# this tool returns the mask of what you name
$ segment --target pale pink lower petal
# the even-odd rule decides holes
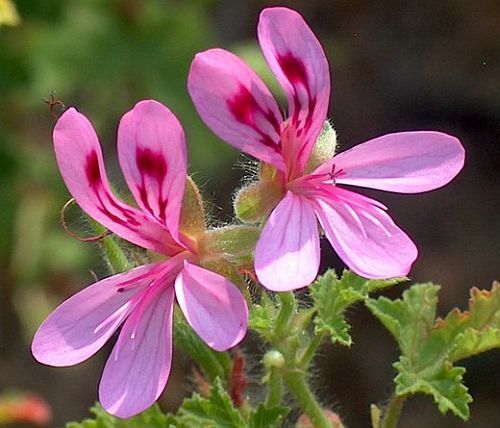
[[[100,349],[128,315],[132,307],[130,302],[154,277],[158,265],[145,265],[123,274],[119,274],[103,280],[89,286],[68,299],[55,309],[37,330],[32,343],[32,353],[39,362],[54,366],[68,366],[76,364],[87,359]]]
[[[91,124],[85,116],[78,112],[73,108],[69,108],[59,119],[55,126],[53,134],[55,153],[60,172],[69,191],[83,210],[94,219],[119,236],[135,244],[164,254],[171,255],[179,252],[179,246],[175,242],[166,228],[149,215],[124,203],[115,197],[110,188],[106,175],[101,148],[96,134]]]
[[[175,289],[177,301],[190,325],[205,342],[215,350],[224,351],[238,344],[243,338],[247,330],[248,316],[247,304],[242,294],[235,285],[221,275],[192,264],[185,262],[184,268],[175,281]]]
[[[138,205],[161,223],[166,225],[173,236],[178,238],[178,227],[180,212],[184,195],[187,170],[187,153],[184,132],[178,120],[171,111],[160,103],[152,100],[138,102],[132,110],[122,117],[118,130],[118,153],[121,166],[128,185],[136,200]]]
[[[170,372],[172,353],[172,326],[174,295],[173,286],[165,286],[147,292],[135,310],[141,310],[140,316],[135,317],[131,315],[124,324],[117,342],[105,366],[99,388],[99,398],[102,405],[109,413],[122,418],[126,418],[136,415],[149,407],[157,400],[164,389]]]
[[[411,240],[392,220],[384,211],[377,207],[361,204],[357,201],[350,203],[346,200],[344,194],[342,199],[329,201],[322,199],[316,199],[315,210],[326,236],[339,256],[349,268],[361,276],[368,278],[391,278],[407,275],[418,254],[417,248]]]
[[[290,173],[294,179],[302,173],[327,115],[330,95],[330,77],[327,59],[319,41],[300,14],[293,10],[282,7],[265,8],[260,15],[258,26],[258,36],[261,47],[266,60],[282,87],[288,99],[288,125],[295,129],[295,137],[292,143],[298,147],[283,147],[283,153],[287,163],[287,170],[298,170]],[[287,156],[287,151],[291,151],[291,155]]]
[[[319,167],[313,174],[333,172],[337,184],[346,184],[403,193],[417,193],[432,190],[443,186],[456,176],[464,165],[465,155],[464,149],[458,139],[444,133],[429,131],[420,131],[389,134],[358,145],[333,157],[330,161]]]
[[[266,288],[275,291],[282,291],[291,290],[307,286],[314,281],[319,269],[320,257],[319,235],[317,223],[312,204],[307,198],[295,195],[292,191],[288,191],[269,217],[263,229],[256,247],[255,260],[255,268],[258,279]]]
[[[191,65],[188,80],[188,89],[194,104],[200,116],[210,129],[223,140],[246,153],[283,170],[284,165],[281,153],[280,138],[282,118],[278,105],[264,83],[249,66],[232,53],[221,49],[211,49],[196,55]]]

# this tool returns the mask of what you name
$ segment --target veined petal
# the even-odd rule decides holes
[[[106,364],[102,376],[99,388],[99,399],[105,410],[116,416],[123,418],[134,416],[151,406],[158,398],[164,389],[170,372],[172,353],[172,326],[174,295],[173,286],[154,288],[143,297],[136,310],[142,310],[139,317],[129,317],[121,330],[120,335]]]
[[[196,332],[209,346],[218,351],[224,351],[238,344],[243,338],[247,330],[248,318],[248,310],[246,302],[242,294],[235,285],[221,275],[184,261],[184,268],[175,281],[175,289],[177,301],[185,316],[187,321]]]
[[[288,191],[285,196],[270,215],[262,231],[256,247],[255,260],[255,271],[260,282],[267,288],[274,291],[283,291],[297,289],[308,285],[313,282],[318,272],[320,260],[319,232],[316,218],[312,204],[307,198],[295,195],[292,191]]]
[[[161,103],[151,100],[138,102],[132,110],[122,117],[118,130],[118,151],[119,161],[128,185],[139,206],[162,224],[166,225],[171,234],[177,239],[180,212],[184,194],[187,170],[187,155],[185,137],[180,123],[171,111]]]
[[[88,119],[71,107],[61,116],[56,124],[53,134],[55,152],[58,165],[64,181],[69,191],[83,210],[90,216],[113,232],[125,239],[137,245],[168,255],[178,252],[179,247],[173,240],[168,231],[152,218],[136,208],[131,207],[117,199],[111,191],[106,175],[101,148],[96,134]]]
[[[417,132],[406,132],[390,134],[365,142],[335,156],[328,162],[318,168],[314,173],[329,172],[334,170],[336,184],[345,184],[403,193],[417,193],[432,190],[443,186],[456,176],[464,165],[465,155],[464,149],[459,140],[454,137],[443,133],[430,131],[421,131]]]
[[[68,366],[76,364],[87,359],[100,349],[128,315],[132,308],[131,299],[147,286],[153,279],[158,265],[145,265],[125,273],[112,276],[89,286],[68,299],[55,309],[42,324],[35,334],[32,345],[32,353],[39,362],[53,366]]]
[[[418,254],[416,246],[406,234],[398,227],[394,223],[390,217],[380,208],[357,201],[348,202],[345,190],[342,197],[337,200],[329,200],[318,198],[315,204],[315,210],[327,238],[341,259],[356,273],[367,278],[391,278],[407,275]]]
[[[280,137],[282,118],[277,104],[266,86],[253,70],[235,55],[222,49],[211,49],[196,55],[191,65],[188,80],[188,89],[194,104],[200,116],[210,129],[223,140],[246,153],[283,170],[284,166],[280,145]]]
[[[302,173],[327,115],[330,93],[330,79],[328,62],[320,43],[300,14],[293,10],[281,7],[263,9],[258,24],[258,39],[267,62],[283,88],[287,96],[289,108],[289,123],[296,131],[296,139],[290,142],[298,147],[283,148],[283,154],[287,158],[287,151],[293,152],[288,156],[287,163],[295,162],[298,169],[298,175]]]

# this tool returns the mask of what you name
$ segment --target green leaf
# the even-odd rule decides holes
[[[491,349],[500,348],[500,283],[494,282],[490,291],[473,288],[470,293],[471,297],[468,311],[462,312],[457,309],[452,310],[444,320],[438,319],[434,333],[436,336],[445,337],[452,348],[448,358],[452,361],[455,361],[466,358]]]
[[[468,389],[464,386],[462,382],[465,371],[464,367],[455,367],[450,363],[445,361],[437,370],[414,372],[411,362],[405,357],[401,357],[400,361],[394,364],[399,373],[395,379],[397,395],[407,395],[419,392],[432,395],[439,410],[443,414],[450,410],[456,415],[467,421],[470,415],[468,404],[472,401],[472,397],[467,393]]]
[[[251,414],[249,421],[249,428],[270,428],[279,427],[283,418],[289,413],[289,409],[282,407],[267,407],[262,404]]]
[[[469,310],[463,312],[455,308],[443,319],[436,319],[437,295],[440,287],[432,284],[418,284],[403,293],[403,299],[390,300],[384,297],[366,300],[366,305],[371,311],[394,336],[402,352],[401,358],[394,366],[398,372],[395,379],[397,395],[415,394],[419,392],[432,395],[440,411],[444,413],[450,410],[456,415],[465,420],[469,417],[468,405],[472,399],[462,381],[465,368],[453,366],[454,362],[494,348],[500,348],[500,284],[494,283],[491,291],[472,289]]]
[[[314,307],[317,311],[317,315],[315,319],[315,333],[318,334],[324,333],[328,334],[333,342],[348,346],[352,345],[352,340],[349,333],[350,327],[345,317],[345,313],[348,307],[360,301],[367,299],[370,293],[380,290],[399,283],[406,279],[400,278],[385,280],[369,280],[361,277],[350,271],[345,270],[339,279],[333,270],[329,270],[322,276],[317,279],[310,287],[310,292],[314,302]]]
[[[223,387],[222,383],[220,379],[216,379],[212,385],[210,397],[205,398],[196,393],[191,398],[185,399],[179,410],[179,414],[184,422],[193,427],[222,428],[244,428],[247,426],[239,411],[235,408],[230,397]]]
[[[376,299],[370,299],[366,301],[366,305],[372,312],[392,334],[395,338],[403,354],[412,358],[415,353],[419,354],[422,343],[434,325],[439,287],[430,283],[411,286],[411,288],[403,293],[403,300],[400,299],[392,300],[382,297]]]
[[[269,342],[274,338],[276,319],[277,318],[279,311],[277,306],[267,293],[263,290],[260,302],[252,305],[250,309],[249,320],[249,328],[255,331],[265,340]]]
[[[146,427],[151,428],[168,428],[172,425],[178,428],[184,428],[184,425],[180,424],[174,416],[170,415],[168,416],[164,415],[156,404],[140,414],[134,417],[125,420],[116,418],[107,413],[98,403],[89,410],[95,415],[95,419],[86,419],[80,423],[72,422],[66,424],[66,428],[142,428]]]

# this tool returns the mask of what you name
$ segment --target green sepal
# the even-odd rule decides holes
[[[323,124],[321,132],[314,146],[305,169],[305,173],[309,173],[313,171],[318,167],[329,160],[334,156],[337,144],[337,137],[336,132],[329,120],[326,120]]]
[[[188,176],[187,178],[180,218],[179,228],[180,232],[190,237],[194,237],[203,232],[206,228],[204,203],[199,189],[191,177]]]
[[[386,280],[370,280],[363,278],[348,270],[344,270],[343,275],[339,278],[333,270],[329,270],[323,275],[318,278],[309,288],[317,315],[314,319],[316,334],[328,334],[333,343],[339,343],[345,346],[350,346],[352,343],[352,339],[349,333],[350,327],[345,317],[345,313],[348,307],[360,301],[367,299],[370,293],[395,285],[405,280],[404,278],[398,278]]]
[[[266,219],[283,195],[283,191],[280,185],[277,185],[275,181],[269,180],[260,180],[246,185],[237,191],[234,198],[233,205],[234,211],[237,218],[244,223],[253,224],[261,223]]]
[[[206,254],[207,259],[223,259],[237,265],[251,265],[252,263],[255,246],[260,234],[260,229],[256,227],[247,225],[231,225],[223,227],[208,230],[198,239],[199,253],[203,258]]]

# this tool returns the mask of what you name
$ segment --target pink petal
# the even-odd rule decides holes
[[[279,169],[284,169],[280,146],[280,129],[282,118],[277,103],[261,79],[246,64],[233,54],[221,49],[211,49],[196,55],[191,65],[188,80],[188,90],[199,114],[208,127],[220,138],[244,152],[273,165]]]
[[[53,366],[68,366],[76,364],[87,359],[99,350],[116,330],[129,313],[132,307],[130,303],[132,298],[147,285],[155,274],[157,265],[145,265],[125,273],[112,276],[89,286],[68,299],[55,309],[42,324],[35,334],[32,345],[32,353],[39,362]]]
[[[329,162],[319,167],[314,173],[323,172],[329,172],[334,168],[337,173],[336,183],[353,185],[402,193],[417,193],[432,190],[445,185],[457,175],[464,165],[465,154],[464,149],[458,139],[443,133],[428,131],[406,132],[390,134],[365,142],[337,155]]]
[[[263,229],[256,247],[255,260],[255,268],[258,279],[266,288],[275,291],[283,291],[297,289],[308,285],[313,282],[318,272],[320,260],[319,234],[317,222],[311,202],[305,198],[288,191],[285,196],[270,215]]]
[[[124,115],[121,120],[118,131],[118,152],[120,164],[129,187],[141,208],[167,227],[172,235],[178,239],[178,224],[185,188],[187,169],[187,155],[185,137],[180,123],[170,110],[158,102],[151,100],[138,102],[132,110]]]
[[[155,288],[146,293],[142,300],[134,310],[140,310],[140,316],[131,315],[124,324],[117,342],[105,366],[99,388],[99,399],[106,411],[118,417],[125,418],[133,416],[150,407],[158,398],[164,389],[170,372],[172,353],[172,326],[174,291],[172,286]]]
[[[297,139],[290,143],[301,146],[293,148],[283,148],[284,155],[291,151],[288,162],[295,162],[300,175],[304,168],[327,115],[330,93],[330,79],[328,62],[320,43],[300,14],[290,9],[279,7],[264,9],[260,16],[258,27],[258,36],[261,47],[267,62],[283,88],[288,99],[290,123],[297,131]]]
[[[113,232],[125,239],[135,244],[161,253],[170,254],[178,252],[178,246],[173,240],[167,230],[149,216],[117,199],[113,194],[109,186],[105,171],[101,148],[96,134],[88,119],[71,107],[61,116],[56,125],[53,134],[56,157],[61,174],[68,189],[82,209],[90,216]]]
[[[248,316],[247,304],[242,294],[237,287],[221,275],[192,264],[185,261],[184,268],[175,281],[175,289],[177,301],[185,316],[187,321],[196,332],[209,346],[218,351],[224,351],[237,345],[243,338],[247,330]]]
[[[315,209],[326,236],[341,259],[356,273],[367,278],[390,278],[404,276],[409,272],[412,264],[418,255],[418,251],[411,239],[400,229],[394,223],[390,217],[381,209],[374,205],[368,205],[366,196],[360,199],[354,193],[343,190],[341,197],[336,200],[317,199]],[[351,193],[350,200],[346,196]]]

